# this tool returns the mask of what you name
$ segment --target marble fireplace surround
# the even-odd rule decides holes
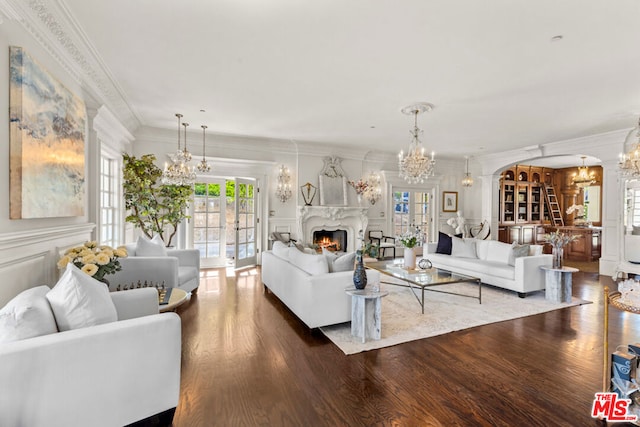
[[[339,229],[347,231],[347,239],[346,252],[356,251],[356,247],[360,245],[359,236],[360,233],[364,234],[368,224],[368,218],[367,216],[368,208],[352,207],[317,206],[299,206],[297,212],[297,217],[298,235],[302,241],[302,244],[307,245],[313,243],[313,232],[321,230],[334,231]]]

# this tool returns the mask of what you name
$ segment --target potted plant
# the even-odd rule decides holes
[[[125,220],[138,228],[150,239],[156,234],[160,236],[167,246],[171,246],[172,240],[177,231],[177,227],[183,219],[190,217],[185,213],[194,191],[192,185],[170,185],[161,183],[162,171],[154,162],[157,158],[151,154],[143,155],[139,158],[124,153],[123,158],[123,188],[125,207],[129,213]]]

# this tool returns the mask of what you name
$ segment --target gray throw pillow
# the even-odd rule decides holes
[[[512,250],[511,256],[509,258],[509,265],[514,266],[515,266],[515,258],[524,257],[529,255],[530,245],[526,244],[522,245],[518,245],[514,244]]]
[[[345,253],[337,253],[329,251],[323,248],[323,254],[327,260],[329,271],[330,272],[352,271],[354,269],[355,257],[356,256],[355,252]]]

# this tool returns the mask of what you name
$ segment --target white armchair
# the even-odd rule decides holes
[[[122,270],[106,277],[109,281],[111,290],[115,290],[118,285],[129,285],[147,281],[149,284],[164,283],[165,287],[175,287],[180,288],[187,292],[196,292],[199,285],[200,255],[199,251],[195,249],[167,249],[167,256],[136,256],[136,243],[125,245],[129,256],[119,259]]]
[[[118,315],[118,321],[109,323],[29,338],[0,344],[0,380],[3,390],[0,394],[0,426],[120,426],[147,419],[158,421],[163,425],[170,425],[179,399],[181,359],[181,318],[175,313],[158,314],[157,291],[147,288],[110,293]]]

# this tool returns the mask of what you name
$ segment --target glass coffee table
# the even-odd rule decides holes
[[[406,284],[402,284],[389,282],[382,282],[390,285],[408,287],[421,305],[422,311],[424,315],[424,297],[425,291],[443,293],[460,296],[478,299],[481,305],[482,287],[481,279],[433,267],[428,269],[405,269],[401,259],[396,260],[372,262],[366,263],[366,267],[376,270],[385,275],[399,279]],[[464,294],[437,289],[431,289],[433,287],[457,283],[468,282],[477,284],[478,294],[474,295]],[[416,294],[416,289],[421,289],[421,297]]]

